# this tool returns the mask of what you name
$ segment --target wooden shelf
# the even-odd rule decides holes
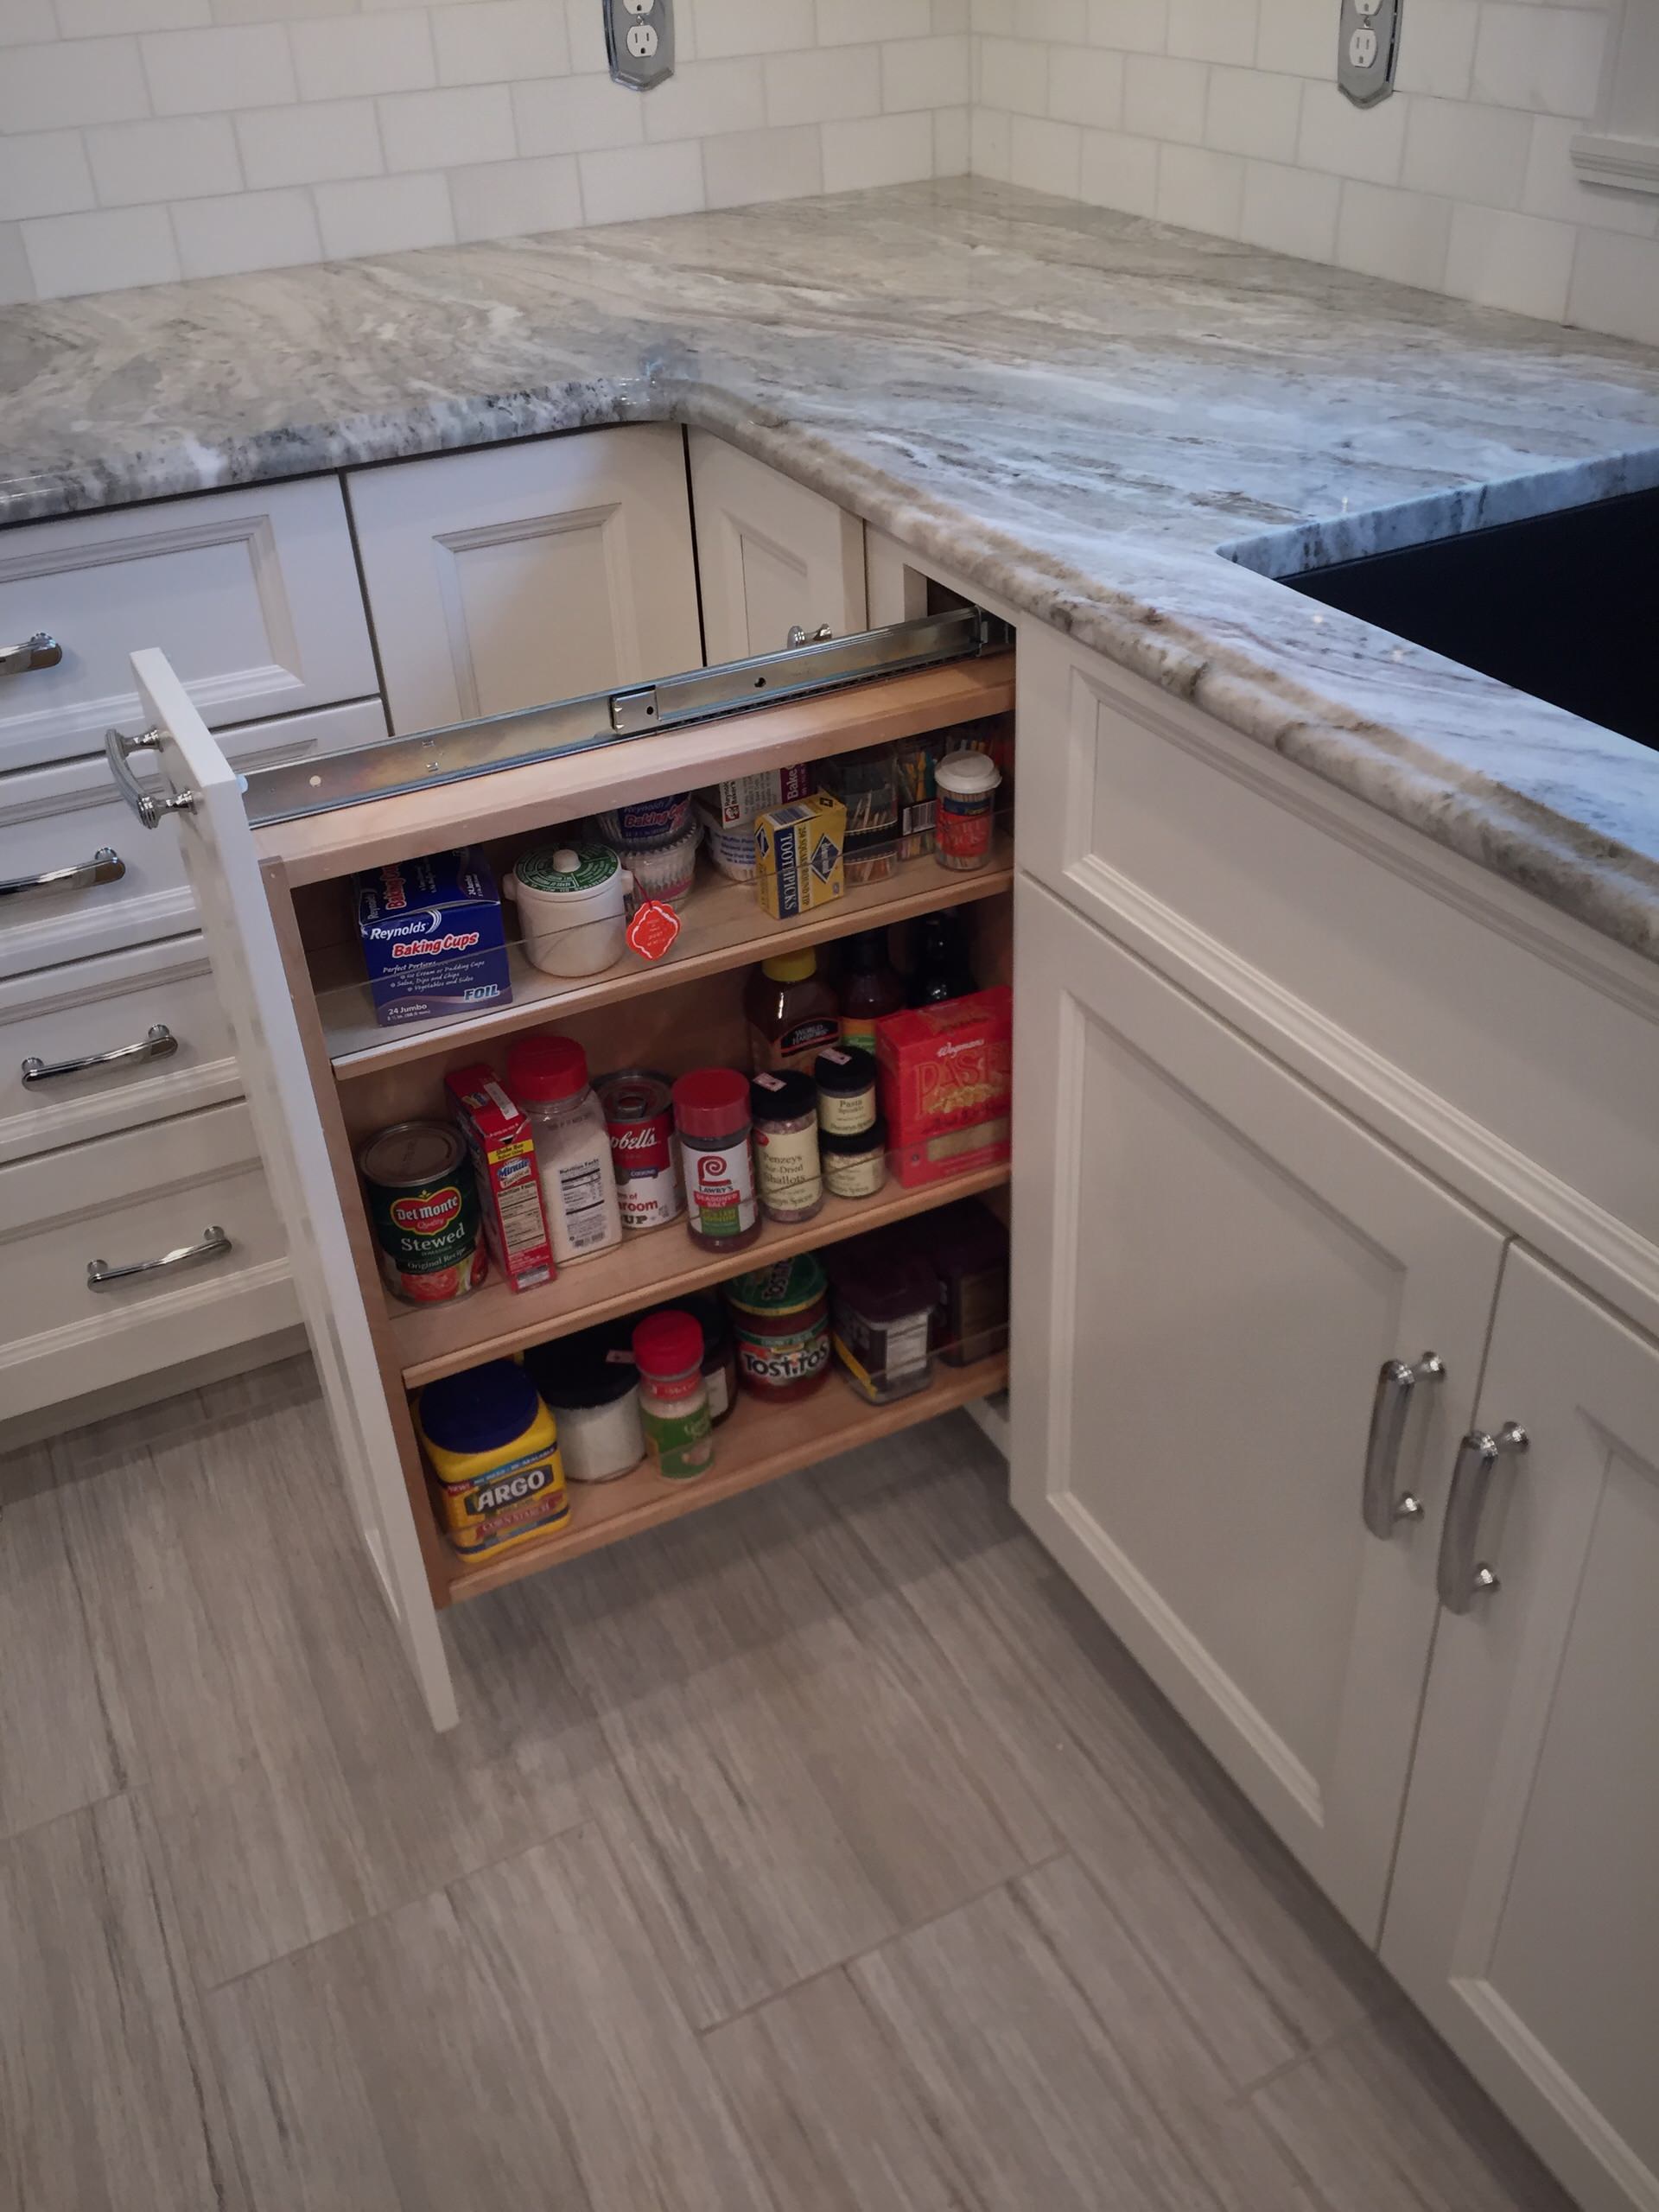
[[[570,1484],[571,1515],[564,1529],[495,1559],[468,1562],[453,1556],[448,1592],[452,1602],[470,1599],[910,1427],[1006,1387],[1007,1356],[1001,1354],[957,1369],[936,1361],[931,1388],[882,1408],[868,1405],[835,1373],[810,1399],[772,1407],[745,1395],[715,1435],[715,1464],[709,1473],[689,1484],[666,1482],[645,1465],[606,1484]]]
[[[626,1240],[620,1247],[566,1268],[551,1285],[518,1294],[497,1279],[466,1300],[429,1307],[410,1306],[385,1295],[393,1345],[410,1388],[652,1305],[660,1304],[798,1253],[817,1249],[1003,1185],[1009,1178],[1005,1162],[928,1185],[907,1189],[892,1181],[873,1198],[827,1200],[818,1216],[801,1224],[766,1224],[760,1237],[741,1255],[714,1255],[692,1243],[682,1224]]]
[[[347,1082],[434,1052],[452,1057],[461,1049],[703,976],[944,907],[987,899],[1008,889],[1013,882],[1013,837],[999,830],[989,865],[969,874],[947,869],[931,854],[903,862],[886,880],[850,887],[841,899],[797,920],[775,922],[760,910],[751,887],[713,879],[712,865],[703,859],[699,886],[685,904],[680,936],[663,960],[648,963],[632,952],[601,974],[573,982],[547,975],[528,964],[517,944],[509,948],[513,993],[512,1003],[470,1016],[391,1031],[378,1026],[357,946],[339,949],[342,961],[350,961],[353,980],[328,987],[321,978],[316,1001],[336,1078]]]

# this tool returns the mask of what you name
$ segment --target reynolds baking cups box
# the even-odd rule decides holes
[[[389,1027],[436,1020],[511,1001],[512,993],[501,906],[493,872],[483,858],[466,849],[444,852],[359,874],[355,879],[358,925],[378,1021]]]

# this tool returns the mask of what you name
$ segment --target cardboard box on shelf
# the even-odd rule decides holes
[[[790,919],[842,898],[844,889],[843,854],[846,838],[846,810],[842,802],[821,791],[804,800],[762,813],[756,820],[756,896],[764,911],[775,919]]]
[[[907,1010],[884,1017],[874,1025],[882,1106],[888,1129],[888,1159],[893,1174],[906,1186],[924,1185],[1006,1160],[1010,1154],[1012,1058],[1012,995],[1007,986],[1000,986],[920,1009]]]

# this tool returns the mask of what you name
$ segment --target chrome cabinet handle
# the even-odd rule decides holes
[[[1362,1507],[1364,1525],[1370,1534],[1386,1541],[1394,1535],[1397,1523],[1421,1518],[1424,1508],[1411,1491],[1398,1491],[1398,1460],[1414,1392],[1420,1384],[1443,1382],[1446,1369],[1439,1356],[1428,1351],[1414,1364],[1395,1358],[1384,1362],[1378,1374],[1365,1457]]]
[[[48,632],[40,632],[21,644],[0,647],[0,675],[17,675],[59,664],[63,658],[63,651],[59,642]]]
[[[791,626],[785,640],[785,649],[798,649],[810,644],[830,641],[835,634],[829,624],[822,624],[810,630],[802,625],[797,624]]]
[[[1443,1529],[1437,1567],[1437,1586],[1440,1601],[1448,1611],[1461,1616],[1471,1611],[1476,1597],[1495,1592],[1502,1586],[1495,1569],[1475,1557],[1480,1525],[1492,1477],[1501,1460],[1516,1461],[1529,1447],[1529,1437],[1519,1424],[1509,1421],[1495,1434],[1473,1429],[1462,1439],[1453,1474]]]
[[[119,1283],[165,1272],[171,1272],[214,1259],[232,1250],[232,1241],[221,1226],[208,1227],[200,1243],[176,1249],[153,1259],[113,1268],[99,1257],[88,1262],[86,1277],[89,1289],[101,1290]]]
[[[64,1062],[49,1064],[33,1055],[22,1062],[22,1080],[25,1087],[130,1062],[144,1062],[172,1056],[179,1048],[178,1040],[165,1024],[153,1025],[140,1041]]]
[[[150,730],[131,737],[113,728],[107,731],[105,742],[107,764],[120,794],[145,828],[155,830],[168,813],[193,811],[196,801],[193,792],[170,793],[162,798],[142,785],[127,764],[134,753],[156,750],[162,742],[160,732]]]
[[[120,880],[125,874],[125,865],[116,850],[108,847],[99,849],[89,860],[33,875],[0,881],[0,899],[40,892],[89,887]]]

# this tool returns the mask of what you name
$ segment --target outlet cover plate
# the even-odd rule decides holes
[[[1341,91],[1355,105],[1365,108],[1387,98],[1393,90],[1402,0],[1341,0],[1338,79]]]
[[[673,74],[675,50],[672,0],[599,0],[605,11],[607,47],[611,76],[618,83],[644,92]]]

